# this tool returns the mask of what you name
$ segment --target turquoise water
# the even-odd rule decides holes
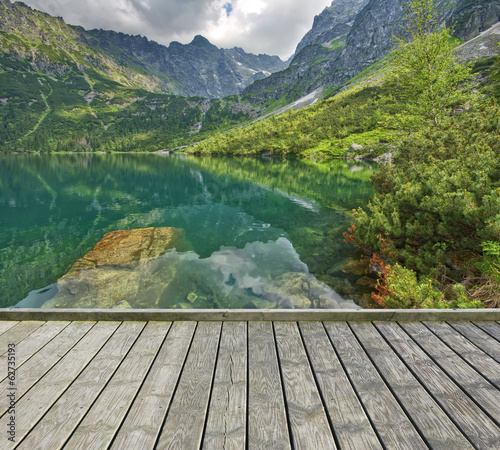
[[[354,283],[342,269],[352,255],[352,247],[343,243],[342,235],[350,223],[349,211],[368,202],[373,190],[367,181],[373,166],[336,161],[328,165],[316,165],[295,160],[224,158],[196,158],[155,154],[113,155],[0,155],[0,307],[12,306],[29,296],[21,306],[40,306],[57,293],[57,281],[109,231],[151,227],[175,227],[183,229],[192,249],[188,252],[168,251],[155,265],[156,280],[169,267],[175,267],[175,276],[171,274],[168,288],[148,307],[249,307],[249,302],[258,307],[265,300],[265,307],[292,307],[263,294],[276,290],[290,272],[332,285],[339,279]],[[348,289],[343,298],[356,298],[356,292]],[[193,272],[199,280],[193,286]]]

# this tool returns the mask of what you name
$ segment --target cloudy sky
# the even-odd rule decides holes
[[[139,34],[166,45],[175,40],[184,43],[188,43],[199,33],[221,48],[241,47],[248,52],[278,55],[283,58],[289,57],[304,34],[311,28],[314,17],[331,4],[331,0],[104,0],[23,0],[26,4],[50,14],[63,17],[66,23],[80,25],[87,29],[96,28],[110,29],[134,35]]]

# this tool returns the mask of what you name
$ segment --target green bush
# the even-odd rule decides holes
[[[424,277],[418,278],[417,273],[398,264],[384,267],[383,277],[379,281],[377,286],[378,294],[373,294],[373,299],[379,306],[392,309],[438,309],[451,308],[470,309],[482,307],[482,303],[478,300],[471,299],[467,294],[466,290],[463,285],[457,284],[453,285],[452,289],[451,298],[447,301],[445,294],[439,290],[436,281],[428,277]]]
[[[478,252],[482,241],[500,239],[500,112],[496,103],[456,117],[447,129],[439,131],[431,129],[413,136],[401,144],[400,152],[393,166],[388,166],[376,174],[372,180],[377,194],[367,208],[357,210],[357,238],[377,251],[382,251],[408,267],[429,274],[438,266],[451,261],[457,254],[469,251]]]
[[[481,244],[483,253],[481,259],[475,264],[479,272],[479,276],[473,279],[473,285],[470,291],[471,297],[480,301],[487,307],[498,307],[500,304],[500,242],[496,241],[486,241]]]
[[[394,266],[389,266],[386,274],[383,280],[384,288],[380,295],[374,297],[378,304],[386,308],[397,309],[402,308],[406,309],[419,308],[445,308],[448,306],[444,298],[444,294],[435,289],[432,279],[426,278],[418,281],[416,273],[396,263]]]
[[[453,117],[448,127],[442,130],[428,129],[412,136],[403,143],[394,164],[376,173],[372,179],[376,194],[369,206],[356,210],[355,235],[356,242],[370,251],[380,253],[392,264],[398,263],[425,276],[441,280],[445,277],[460,281],[469,277],[474,268],[470,262],[480,257],[483,241],[500,241],[500,109],[496,103],[491,102],[478,106],[475,110],[464,112]],[[455,294],[448,296],[455,299]]]

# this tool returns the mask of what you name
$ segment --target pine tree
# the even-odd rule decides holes
[[[455,57],[453,39],[448,28],[444,27],[440,28],[433,12],[433,0],[411,0],[406,6],[405,21],[405,37],[397,39],[397,47],[391,54],[392,69],[391,76],[403,89],[403,98],[401,102],[403,111],[396,117],[399,127],[406,129],[414,129],[426,125],[440,128],[448,121],[454,108],[465,107],[474,100],[474,95],[466,85],[470,77],[471,66],[458,63]]]

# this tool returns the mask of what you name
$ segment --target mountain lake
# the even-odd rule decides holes
[[[0,307],[159,308],[349,308],[365,307],[369,294],[345,267],[356,255],[352,245],[344,243],[343,235],[352,221],[351,210],[367,204],[374,192],[368,181],[376,166],[341,159],[319,164],[292,159],[197,157],[165,154],[90,154],[0,155]],[[93,260],[90,252],[105,236],[127,246],[128,257],[117,256],[119,263]],[[105,234],[118,230],[139,230],[125,234]]]

